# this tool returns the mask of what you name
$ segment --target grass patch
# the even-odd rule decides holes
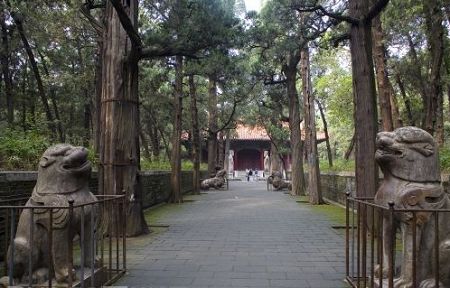
[[[144,216],[146,221],[148,225],[157,225],[168,224],[164,222],[170,214],[180,210],[183,204],[177,204],[167,203],[158,206],[149,208],[144,211]],[[190,203],[196,201],[199,195],[184,195],[182,200],[186,203]],[[153,229],[155,228],[151,227],[153,231]]]
[[[314,211],[320,214],[324,215],[330,220],[337,226],[345,226],[346,224],[346,212],[345,208],[330,204],[314,205],[310,205],[309,202],[309,197],[307,196],[293,196],[291,197],[295,199],[295,201],[301,205],[306,205],[310,207]]]

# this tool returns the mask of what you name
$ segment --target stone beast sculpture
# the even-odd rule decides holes
[[[440,182],[440,170],[436,145],[432,136],[424,130],[414,127],[401,127],[392,132],[379,132],[376,141],[377,149],[375,157],[384,175],[384,179],[375,196],[375,203],[385,206],[390,202],[394,204],[394,208],[401,209],[429,209],[450,208],[448,195],[444,191]],[[413,259],[413,230],[415,225],[417,246],[417,282],[421,288],[438,287],[435,282],[435,228],[436,223],[430,212],[418,211],[414,222],[412,213],[395,213],[393,224],[390,224],[388,213],[384,213],[383,238],[383,271],[376,267],[376,277],[387,277],[389,254],[392,248],[391,235],[401,228],[402,234],[402,258],[400,272],[394,277],[394,287],[400,287],[404,288],[413,287],[412,263]],[[450,287],[449,274],[450,247],[449,234],[449,213],[441,213],[438,223],[439,227],[440,271],[440,282],[439,287]]]
[[[220,170],[219,170],[213,178],[209,178],[202,181],[200,186],[202,190],[207,190],[210,188],[212,188],[219,189],[223,187],[225,183],[226,170],[224,169]]]
[[[42,271],[48,269],[48,236],[49,225],[52,225],[53,232],[51,252],[56,281],[60,283],[66,282],[69,275],[74,277],[74,271],[69,271],[69,244],[80,231],[81,225],[85,225],[84,232],[85,266],[91,266],[92,253],[95,253],[91,244],[91,231],[90,227],[91,221],[91,209],[95,209],[94,214],[98,211],[92,205],[84,206],[85,222],[81,224],[81,208],[74,208],[73,215],[69,226],[69,209],[53,209],[51,224],[48,209],[24,209],[20,216],[14,241],[13,274],[15,281],[20,284],[22,278],[28,275],[28,260],[30,249],[32,253],[32,259],[33,275],[43,275]],[[88,187],[88,181],[91,171],[91,163],[87,160],[88,152],[84,147],[76,147],[66,144],[57,144],[47,149],[43,155],[39,163],[37,183],[26,206],[46,206],[69,207],[69,200],[73,200],[75,205],[96,201],[97,199],[90,191]],[[30,242],[30,225],[33,230],[33,242]],[[11,245],[8,252],[8,258],[11,258]],[[34,211],[32,224],[30,215]],[[36,283],[46,279],[35,279]]]
[[[280,190],[285,189],[292,190],[292,184],[289,182],[284,180],[281,172],[279,171],[273,171],[271,176],[268,177],[271,178],[272,185],[275,190]]]

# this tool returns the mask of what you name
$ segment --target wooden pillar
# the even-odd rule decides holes
[[[260,166],[259,168],[261,169],[258,169],[264,171],[264,149],[259,149],[260,153]]]

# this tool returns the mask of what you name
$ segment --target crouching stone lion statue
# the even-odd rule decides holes
[[[10,245],[7,257],[13,261],[13,271],[14,285],[20,285],[20,283],[28,283],[29,272],[29,256],[31,251],[32,276],[34,284],[44,285],[48,278],[49,260],[47,255],[51,254],[56,282],[63,284],[67,282],[69,275],[73,280],[75,275],[69,259],[69,241],[73,241],[74,237],[80,234],[81,226],[84,226],[84,236],[85,266],[91,267],[92,253],[95,253],[91,244],[91,221],[95,221],[97,209],[94,205],[85,205],[84,210],[84,223],[81,223],[81,207],[75,207],[71,218],[69,221],[69,209],[56,208],[52,210],[52,218],[48,209],[43,208],[29,209],[24,209],[20,216],[14,241],[14,245]],[[87,158],[88,152],[84,147],[76,147],[66,144],[58,144],[46,149],[39,163],[37,183],[26,206],[31,207],[47,206],[64,207],[69,207],[69,202],[73,201],[74,206],[98,200],[90,191],[88,187],[88,181],[91,171],[91,165]],[[52,251],[49,251],[49,245],[48,232],[51,224],[52,230]],[[0,280],[0,286],[8,286],[8,279],[4,277]],[[32,242],[30,232],[31,228],[33,233]]]
[[[272,182],[271,183],[274,189],[276,190],[280,190],[285,189],[292,190],[292,184],[289,182],[284,180],[283,177],[282,172],[278,171],[273,171],[271,176],[267,177],[270,178],[267,180]]]
[[[206,179],[202,181],[200,186],[202,190],[207,190],[210,188],[212,188],[219,189],[223,187],[225,183],[226,171],[225,169],[221,169],[223,170],[219,170],[213,178]]]
[[[416,280],[419,288],[450,287],[450,218],[448,213],[440,213],[438,224],[434,218],[432,212],[422,211],[428,209],[450,209],[450,201],[448,196],[441,185],[439,161],[436,144],[432,136],[424,130],[414,127],[401,127],[392,132],[381,132],[377,134],[376,144],[377,148],[375,157],[384,175],[384,179],[375,196],[375,203],[386,206],[390,203],[394,205],[394,209],[418,209],[415,219],[411,212],[403,212],[395,213],[393,224],[389,221],[389,213],[384,213],[383,238],[383,272],[378,265],[375,270],[376,277],[382,277],[387,288],[387,277],[389,266],[389,254],[392,249],[391,237],[399,228],[402,233],[402,254],[399,271],[394,277],[394,288],[406,288],[413,287],[413,238],[414,228],[416,232]],[[435,263],[435,236],[438,236],[440,253],[439,260],[439,283],[435,283],[436,268]],[[438,227],[439,235],[434,234]]]

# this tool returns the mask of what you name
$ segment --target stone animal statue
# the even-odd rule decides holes
[[[273,171],[271,176],[269,176],[269,178],[272,177],[272,185],[275,190],[280,190],[285,189],[292,190],[292,185],[289,181],[285,181],[283,178],[282,173],[279,171]]]
[[[202,190],[207,190],[210,188],[220,189],[221,188],[224,186],[226,179],[225,180],[226,174],[226,170],[224,169],[220,170],[219,170],[214,177],[206,179],[202,181],[200,186]]]
[[[450,209],[450,200],[440,183],[440,169],[436,144],[432,136],[424,130],[414,127],[401,127],[392,132],[379,132],[376,139],[376,151],[375,158],[384,174],[384,179],[375,196],[375,203],[386,206],[390,203],[397,209]],[[417,282],[420,288],[443,287],[450,287],[449,275],[450,271],[450,219],[448,213],[440,213],[438,225],[440,242],[439,246],[440,252],[440,282],[437,286],[435,279],[435,221],[430,212],[416,212],[415,223],[412,213],[395,213],[393,224],[389,221],[389,213],[384,213],[383,238],[383,272],[378,265],[375,270],[376,277],[387,279],[389,254],[392,248],[391,235],[400,229],[402,233],[402,258],[399,271],[394,277],[394,288],[406,288],[413,287],[412,263],[413,259],[413,230],[415,225],[416,232],[417,250],[416,256]]]
[[[267,177],[267,188],[268,192],[270,190],[272,190],[273,186],[273,179],[274,179],[273,175],[271,175]]]
[[[48,209],[24,209],[20,216],[14,241],[13,276],[15,284],[19,286],[21,282],[28,283],[29,272],[28,267],[30,249],[32,253],[32,275],[37,285],[48,279],[48,256],[51,252],[55,278],[58,283],[66,283],[69,276],[74,277],[74,271],[69,271],[71,266],[69,262],[69,241],[73,241],[74,237],[80,233],[81,225],[84,225],[84,232],[85,266],[91,267],[92,253],[95,253],[91,244],[91,220],[91,209],[95,209],[92,213],[97,214],[97,208],[92,205],[88,205],[84,207],[85,214],[84,223],[81,223],[81,208],[74,208],[72,218],[69,225],[69,209],[53,209],[51,223]],[[33,190],[32,195],[25,205],[34,207],[47,206],[69,207],[69,200],[74,200],[74,205],[92,202],[98,200],[90,191],[88,187],[88,181],[91,171],[91,163],[87,160],[88,152],[84,147],[75,147],[68,144],[58,144],[46,149],[39,163],[37,183]],[[48,250],[48,231],[51,225],[53,230],[52,251]],[[8,259],[12,257],[11,244],[8,250]],[[3,277],[0,281],[6,287],[8,281]],[[30,241],[30,226],[33,231],[33,242]],[[33,222],[31,222],[31,214],[34,210]]]

